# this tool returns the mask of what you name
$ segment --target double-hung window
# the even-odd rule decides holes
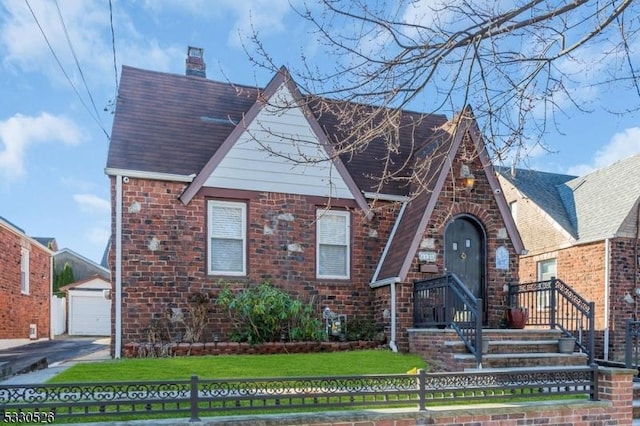
[[[29,249],[23,247],[21,250],[20,273],[21,287],[21,294],[29,294]]]
[[[537,270],[538,281],[548,281],[557,276],[557,258],[552,258],[537,262]],[[538,309],[548,309],[550,306],[550,290],[546,290],[538,293],[537,301]]]
[[[208,204],[208,232],[209,236],[208,255],[208,274],[241,276],[246,275],[246,204],[242,202],[216,201],[211,200]]]
[[[316,268],[316,273],[318,278],[348,279],[350,275],[350,214],[346,211],[339,211],[320,209],[317,212],[316,239],[316,251],[317,255]]]

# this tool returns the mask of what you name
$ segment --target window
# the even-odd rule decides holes
[[[21,248],[21,260],[20,264],[21,282],[21,293],[25,294],[29,294],[29,250],[26,248]]]
[[[319,278],[334,278],[345,279],[349,278],[350,264],[350,217],[349,212],[343,211],[335,211],[320,209],[317,212],[316,239],[316,253],[317,251],[316,273]]]
[[[556,258],[553,258],[537,262],[537,270],[538,281],[548,281],[557,276],[556,272],[556,268],[557,262]],[[538,293],[538,298],[537,303],[538,309],[548,309],[550,304],[550,290],[546,290]]]
[[[208,221],[209,243],[208,253],[209,263],[208,269],[209,274],[234,275],[246,275],[246,204],[240,202],[208,201]]]

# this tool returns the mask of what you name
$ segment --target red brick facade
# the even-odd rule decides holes
[[[0,339],[30,338],[30,325],[35,324],[37,328],[37,338],[50,338],[50,312],[51,270],[52,254],[45,248],[38,243],[14,229],[0,223]],[[23,248],[29,251],[29,292],[25,295],[21,290],[21,254]]]
[[[122,344],[147,341],[147,328],[152,320],[162,318],[168,308],[185,309],[190,293],[204,291],[215,297],[224,282],[239,287],[248,283],[270,282],[305,300],[314,300],[319,314],[324,306],[351,317],[372,318],[379,325],[390,328],[390,290],[388,286],[372,290],[369,285],[397,217],[400,204],[376,201],[374,218],[367,222],[362,210],[349,200],[330,200],[331,208],[351,211],[351,270],[349,280],[325,280],[316,278],[316,242],[315,225],[316,209],[326,206],[327,199],[299,195],[222,190],[204,187],[186,206],[178,198],[186,184],[130,178],[123,186],[122,271]],[[397,286],[397,342],[401,350],[409,350],[407,328],[413,327],[412,281],[444,273],[444,232],[447,224],[456,217],[463,215],[476,221],[484,232],[486,255],[484,260],[488,325],[497,325],[504,312],[504,285],[515,281],[517,276],[517,258],[494,194],[471,142],[467,141],[459,150],[466,158],[456,158],[423,236],[433,240],[437,254],[437,274],[420,274],[417,254],[406,281]],[[207,275],[207,203],[209,199],[241,201],[247,204],[247,276],[238,278]],[[228,319],[213,306],[204,337],[218,333],[224,337],[229,330]],[[470,166],[477,182],[472,190],[461,189],[453,176],[459,170],[463,161]],[[495,250],[503,245],[509,250],[509,269],[497,271],[495,267]],[[112,177],[113,200],[115,200],[115,178]]]
[[[315,225],[316,209],[323,206],[325,200],[297,195],[235,191],[231,193],[205,189],[186,206],[176,199],[183,189],[183,184],[130,178],[123,186],[122,298],[123,343],[147,341],[146,330],[151,320],[162,318],[167,308],[186,308],[188,296],[194,292],[206,292],[215,297],[224,283],[240,286],[250,283],[270,282],[305,300],[313,300],[319,312],[327,305],[334,311],[357,317],[370,318],[372,314],[372,294],[369,283],[394,219],[392,204],[381,208],[371,221],[366,221],[362,211],[350,203],[332,199],[332,208],[351,211],[351,278],[347,280],[321,280],[316,278],[315,265]],[[210,199],[227,199],[233,195],[233,200],[247,203],[248,224],[247,239],[248,261],[246,277],[224,277],[207,275],[207,257],[206,201]],[[229,330],[229,321],[213,306],[205,336],[217,333],[224,337]],[[153,248],[153,240],[158,246]]]

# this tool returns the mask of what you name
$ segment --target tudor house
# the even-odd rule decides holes
[[[521,282],[541,281],[556,277],[567,282],[578,294],[595,303],[596,357],[606,360],[623,361],[625,351],[625,322],[637,318],[640,300],[639,271],[639,251],[640,155],[635,155],[583,176],[573,176],[529,170],[498,168],[499,178],[528,253],[520,257],[519,273]],[[541,300],[538,309],[545,309],[546,300]]]
[[[186,76],[123,67],[106,169],[110,181],[113,213],[110,259],[112,283],[114,356],[119,357],[125,343],[147,341],[146,328],[169,309],[184,309],[191,292],[206,292],[215,297],[224,282],[240,287],[265,280],[317,305],[320,318],[325,307],[353,318],[367,319],[387,328],[391,348],[408,351],[408,331],[413,325],[413,281],[454,272],[483,303],[483,324],[497,325],[504,312],[505,285],[518,280],[518,259],[523,246],[478,129],[469,108],[450,120],[441,115],[403,112],[395,141],[398,150],[388,162],[385,145],[376,139],[360,152],[335,155],[342,131],[339,117],[327,110],[321,111],[303,97],[284,67],[262,89],[206,79],[201,49],[190,48]],[[379,179],[385,167],[397,174],[407,174],[420,165],[420,186]],[[205,337],[228,332],[228,320],[212,307]],[[346,104],[346,108],[368,110],[366,106]]]

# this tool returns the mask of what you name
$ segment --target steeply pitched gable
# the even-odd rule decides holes
[[[499,183],[493,172],[491,162],[478,127],[470,108],[466,107],[461,116],[453,119],[438,131],[428,145],[428,152],[422,153],[431,162],[422,180],[425,185],[409,203],[403,208],[371,283],[373,287],[394,282],[401,282],[405,280],[427,226],[430,220],[441,191],[465,136],[469,137],[474,145],[502,217],[507,227],[507,231],[517,253],[521,253],[524,248],[505,199],[501,192]],[[418,156],[415,161],[421,161]]]
[[[307,107],[285,68],[278,72],[243,118],[181,196],[183,202],[188,203],[202,186],[323,196],[322,197],[354,199],[363,210],[368,213],[368,205],[362,194],[313,115]]]

